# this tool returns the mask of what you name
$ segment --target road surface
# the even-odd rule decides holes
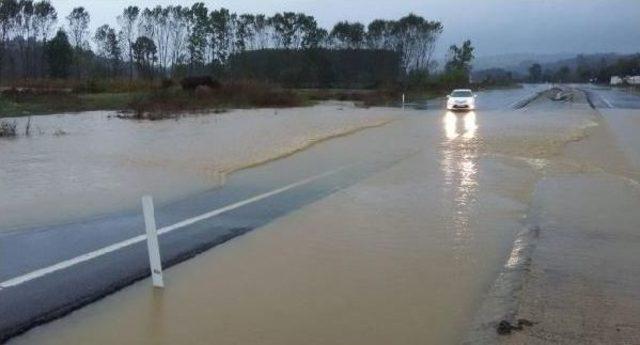
[[[322,229],[331,234],[331,246],[349,242],[344,229],[334,233],[325,228],[373,229],[384,232],[391,228],[412,230],[424,227],[428,232],[397,233],[402,246],[379,243],[368,249],[379,254],[366,260],[371,263],[382,258],[403,258],[407,267],[431,265],[425,277],[414,281],[416,271],[407,270],[396,284],[407,284],[403,294],[427,299],[426,309],[412,319],[421,327],[412,330],[405,328],[413,323],[400,316],[388,326],[388,334],[378,334],[379,341],[393,335],[407,334],[407,343],[426,339],[438,342],[457,342],[471,323],[470,319],[508,259],[518,232],[545,224],[546,218],[521,222],[522,217],[536,212],[535,191],[542,170],[575,175],[574,160],[583,159],[579,152],[567,159],[556,159],[567,142],[580,142],[599,115],[585,104],[569,104],[540,98],[518,112],[511,108],[547,86],[481,93],[477,112],[466,114],[449,113],[441,110],[406,110],[404,117],[387,126],[328,141],[292,156],[233,174],[222,187],[157,206],[156,215],[159,228],[213,211],[215,216],[160,236],[163,264],[168,267],[257,228],[284,231],[280,236],[293,236],[297,229]],[[6,339],[92,302],[148,276],[146,245],[142,242],[111,250],[109,246],[142,235],[144,226],[140,210],[136,209],[61,225],[0,234],[0,277],[1,339]],[[275,282],[263,281],[265,290],[284,291],[314,266],[332,273],[350,260],[324,267],[322,259],[304,264],[314,250],[287,255],[289,264],[300,262],[296,275]],[[52,324],[14,339],[18,342],[80,341],[72,335],[84,333],[73,327]],[[265,253],[262,263],[279,256],[260,247],[242,249],[251,238],[269,236],[266,230],[244,241],[245,236],[220,253],[215,262],[230,262],[219,256],[237,256],[237,262],[251,253]],[[101,320],[105,306],[118,304],[104,300],[82,310],[91,313],[73,322]],[[85,328],[84,341],[109,343],[108,335],[94,325]],[[375,279],[399,270],[381,263],[372,266],[386,268],[361,277],[371,287],[377,286]],[[308,323],[299,327],[328,341],[339,335],[338,328],[312,329]],[[183,281],[192,281],[206,264],[209,253],[197,264],[185,265]],[[305,246],[303,237],[284,246],[318,250],[327,259],[323,240]],[[398,292],[372,288],[371,293],[392,303],[416,303],[397,299]],[[219,264],[224,273],[260,267],[257,262],[245,266]],[[150,284],[143,280],[121,294],[142,294]],[[264,342],[292,341],[294,334],[280,334],[267,339],[256,336]],[[136,339],[144,327],[134,327],[119,334],[126,339]],[[364,254],[356,243],[367,243],[368,236],[355,238],[350,255]],[[631,180],[637,169],[626,162],[618,170]],[[208,339],[202,329],[191,329],[194,343]],[[293,319],[273,317],[274,330],[291,323]],[[362,340],[368,332],[346,332],[343,339]],[[131,308],[146,311],[139,298],[130,297]],[[186,330],[169,328],[166,343]],[[628,156],[638,152],[637,147],[630,141],[623,149]],[[428,312],[438,300],[445,302],[435,317]],[[353,292],[338,286],[332,296],[348,296]],[[478,323],[486,330],[494,327],[483,315]],[[440,283],[447,285],[449,292],[436,295],[427,293],[441,289]],[[373,269],[367,264],[353,269],[363,274]],[[491,315],[500,313],[505,305],[489,308]],[[191,292],[181,298],[188,305],[188,296],[198,297],[201,292]],[[237,333],[216,332],[232,341]],[[589,161],[590,166],[604,166],[611,162]],[[252,300],[251,295],[232,295],[227,297]],[[184,285],[174,281],[177,291],[186,291]],[[589,89],[597,96],[611,91]],[[615,132],[627,141],[628,132]],[[314,304],[320,316],[323,304]],[[60,337],[47,335],[50,331],[65,335]],[[90,339],[92,332],[105,338]],[[326,279],[342,281],[338,277],[329,275]],[[356,284],[353,289],[361,292],[363,287]],[[368,303],[365,308],[374,308],[377,303]],[[172,274],[180,275],[181,264]],[[210,278],[198,285],[209,286]],[[246,344],[257,341],[253,338],[246,338]],[[418,287],[436,283],[426,290]],[[420,246],[411,248],[411,239]],[[361,203],[368,207],[352,209]],[[320,290],[310,295],[323,296]],[[282,298],[276,303],[288,305]]]
[[[640,109],[640,96],[636,94],[617,88],[613,88],[602,86],[589,85],[582,87],[588,94],[593,105],[599,109]]]

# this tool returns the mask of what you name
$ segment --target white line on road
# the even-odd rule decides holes
[[[522,97],[511,103],[508,107],[509,109],[514,108],[520,105],[521,104],[534,99],[539,96],[542,92],[535,92],[533,93],[528,95],[524,97]]]
[[[30,281],[47,275],[105,255],[141,242],[146,241],[146,235],[139,235],[103,248],[52,265],[0,283],[0,290],[17,286]],[[158,235],[162,235],[193,224],[219,215],[224,213],[262,200],[301,186],[308,184],[317,180],[337,173],[349,167],[348,165],[340,168],[316,175],[274,190],[250,198],[212,211],[177,223],[158,230]]]
[[[601,96],[602,97],[600,97],[605,104],[610,108],[614,108],[614,107],[611,102],[607,99]]]

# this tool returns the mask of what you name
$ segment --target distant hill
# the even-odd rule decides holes
[[[602,80],[608,79],[608,75],[615,73],[635,73],[634,62],[638,59],[637,55],[610,53],[602,53],[598,54],[550,54],[546,55],[526,54],[519,54],[501,55],[489,57],[481,57],[476,59],[472,75],[475,80],[483,80],[488,77],[499,79],[507,74],[516,80],[526,79],[529,74],[529,68],[536,63],[541,65],[545,80],[554,79],[567,80],[567,79],[584,81],[596,77]],[[567,69],[569,71],[563,75],[557,74]],[[627,63],[620,63],[621,60],[627,60]]]
[[[547,63],[537,62],[542,65],[543,69],[556,70],[566,66],[573,70],[579,65],[583,65],[595,67],[603,65],[604,66],[615,63],[618,59],[630,56],[613,53],[604,53],[602,54],[592,54],[588,55],[580,54],[573,57],[552,62],[545,62]],[[521,66],[528,69],[534,61]]]
[[[531,64],[536,63],[544,64],[566,59],[574,58],[578,54],[572,53],[546,54],[518,53],[520,54],[509,54],[485,56],[476,57],[473,62],[474,70],[484,70],[498,68],[513,72],[519,74],[526,73]]]

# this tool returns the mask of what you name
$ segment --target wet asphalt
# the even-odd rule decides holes
[[[592,85],[585,85],[578,87],[586,92],[592,105],[593,106],[598,109],[640,109],[640,94],[634,94],[623,89],[604,86]]]
[[[76,309],[101,298],[149,275],[146,243],[142,242],[21,284],[0,290],[0,341],[4,341],[37,325],[62,316]],[[263,225],[294,210],[348,186],[391,163],[378,161],[374,164],[363,163],[349,166],[334,174],[254,203],[160,236],[160,243],[163,267],[169,267]],[[0,281],[5,281],[139,235],[144,234],[144,222],[141,210],[131,211],[82,220],[73,223],[0,234]],[[240,173],[230,178],[226,186],[163,205],[156,205],[156,221],[159,228],[235,203],[333,169],[344,167],[348,162],[331,162],[326,165],[309,168],[292,166],[294,159],[279,161]]]

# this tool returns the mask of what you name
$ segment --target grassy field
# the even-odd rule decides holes
[[[72,94],[31,95],[15,98],[14,97],[0,96],[0,117],[9,117],[39,115],[70,112],[76,112],[96,110],[120,110],[126,108],[136,94],[130,93],[112,93],[90,94]]]
[[[185,91],[176,85],[169,87],[139,85],[126,92],[125,86],[115,85],[99,86],[96,90],[94,85],[83,85],[66,89],[49,87],[45,88],[37,85],[15,89],[6,89],[0,93],[0,118],[102,110],[110,110],[119,111],[124,117],[158,119],[175,116],[183,113],[212,111],[217,112],[233,108],[272,108],[306,106],[327,100],[351,101],[361,106],[393,106],[400,102],[402,93],[394,90],[308,89],[285,89],[267,84],[248,81],[227,83],[218,88],[199,88],[194,91]],[[407,92],[407,99],[427,99],[441,96],[443,92],[435,91]],[[104,92],[106,88],[117,92]]]
[[[176,89],[148,92],[134,92],[83,94],[70,93],[36,94],[22,95],[17,97],[0,95],[0,117],[10,117],[40,115],[98,110],[116,110],[135,117],[155,116],[159,118],[186,112],[211,111],[219,111],[231,108],[248,108],[308,106],[324,100],[335,100],[354,101],[364,106],[389,105],[398,100],[398,96],[390,92],[365,90],[259,90],[236,87],[232,90],[206,91],[191,93]]]

